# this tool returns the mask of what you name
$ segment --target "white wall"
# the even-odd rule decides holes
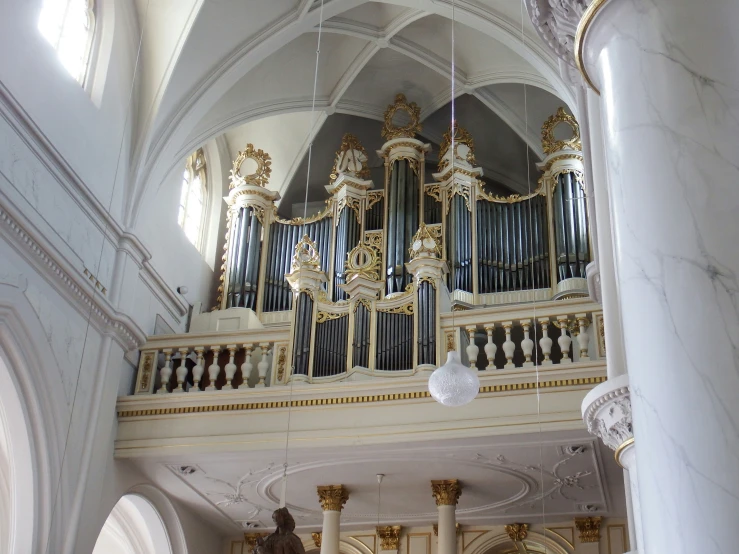
[[[0,355],[9,375],[0,391],[0,403],[7,408],[6,394],[14,393],[19,407],[13,423],[14,441],[24,447],[11,447],[9,456],[13,472],[13,485],[26,494],[14,496],[14,520],[26,526],[16,552],[91,552],[109,511],[131,487],[145,485],[147,480],[112,458],[116,426],[115,401],[119,392],[131,386],[137,347],[154,328],[157,314],[176,331],[184,326],[188,306],[174,290],[177,285],[188,285],[190,302],[206,301],[211,294],[213,270],[186,239],[176,222],[179,181],[157,190],[140,229],[125,229],[120,222],[130,155],[130,127],[125,127],[138,37],[138,26],[131,1],[101,0],[98,23],[100,30],[93,80],[84,88],[68,75],[36,28],[40,0],[24,2],[4,2],[0,26],[0,46],[6,55],[0,57]],[[194,552],[204,551],[207,541],[221,541],[192,521]],[[188,534],[182,534],[180,552],[185,552]]]

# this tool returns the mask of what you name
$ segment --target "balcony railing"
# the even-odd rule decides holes
[[[602,335],[602,314],[598,305],[588,301],[574,299],[513,306],[495,307],[440,314],[444,353],[460,344],[464,363],[481,371],[510,370],[537,366],[606,363]],[[289,355],[290,326],[283,324],[272,328],[246,331],[152,336],[142,348],[135,394],[196,393],[200,391],[241,391],[247,394],[249,389],[287,385],[293,376]],[[315,359],[308,376],[298,376],[301,383],[316,383],[332,381],[382,379],[428,375],[434,367],[399,367],[393,371],[358,365],[327,375],[325,362]]]

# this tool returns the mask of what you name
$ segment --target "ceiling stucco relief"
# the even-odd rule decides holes
[[[463,525],[525,517],[532,521],[541,516],[544,501],[547,517],[576,515],[587,509],[606,514],[611,508],[604,471],[598,453],[598,442],[589,439],[577,440],[568,439],[538,444],[525,440],[495,444],[466,441],[453,445],[427,445],[409,450],[394,448],[344,448],[339,451],[301,450],[299,460],[291,461],[288,467],[287,505],[302,529],[321,524],[322,510],[315,492],[318,485],[341,483],[349,490],[349,499],[342,512],[342,523],[348,525],[372,525],[377,520],[377,473],[384,473],[381,520],[404,525],[431,523],[437,519],[437,511],[430,489],[431,479],[459,478],[462,483],[462,494],[457,509],[457,518]],[[283,470],[282,453],[265,451],[244,457],[233,455],[214,457],[203,456],[187,465],[198,468],[194,473],[177,471],[185,464],[167,465],[180,481],[182,486],[197,492],[201,500],[199,509],[215,510],[235,526],[270,527],[272,511],[279,505]],[[244,465],[254,469],[244,472]]]
[[[260,4],[258,10],[239,2],[207,2],[188,9],[198,12],[186,38],[180,37],[169,61],[170,77],[160,81],[161,102],[141,109],[150,113],[142,123],[132,169],[136,178],[128,196],[127,223],[135,224],[138,207],[148,186],[156,188],[167,173],[192,149],[231,127],[269,115],[309,110],[312,102],[312,76],[315,58],[315,29],[319,20],[320,2],[278,0]],[[324,32],[322,39],[317,108],[325,115],[339,111],[377,115],[395,92],[404,92],[401,83],[388,82],[391,91],[376,90],[375,97],[364,97],[355,83],[366,82],[364,74],[383,70],[378,61],[395,64],[391,51],[411,61],[398,61],[413,76],[412,83],[430,113],[448,101],[448,53],[445,57],[443,40],[438,40],[436,27],[450,27],[448,6],[428,0],[397,0],[373,4],[359,0],[332,0],[323,6]],[[522,28],[521,14],[499,1],[472,2],[459,1],[456,10],[457,32],[465,36],[459,41],[460,84],[463,91],[502,82],[526,82],[556,93],[572,106],[572,92],[558,75],[555,63],[538,40],[526,17]]]

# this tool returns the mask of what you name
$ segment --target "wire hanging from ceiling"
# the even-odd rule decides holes
[[[312,156],[312,149],[316,131],[316,113],[315,109],[316,103],[319,67],[323,20],[324,0],[321,0],[319,13],[318,32],[315,63],[311,109],[311,121],[308,138],[307,166],[303,212],[303,216],[300,236],[304,235],[307,216],[307,212]],[[280,503],[279,507],[286,507],[288,472],[289,441],[290,437],[292,408],[293,387],[294,383],[294,366],[291,371],[288,401],[288,408],[286,430],[283,472],[281,486]]]

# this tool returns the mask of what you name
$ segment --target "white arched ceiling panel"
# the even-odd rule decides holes
[[[465,25],[455,24],[455,61],[458,68],[469,78],[477,74],[483,74],[510,67],[533,72],[532,66],[507,46],[479,31]],[[430,15],[414,22],[398,33],[397,37],[415,44],[449,63],[451,59],[451,39],[452,21],[438,15]]]
[[[310,109],[313,93],[317,38],[317,33],[306,33],[267,58],[232,87],[198,126],[197,134],[217,132],[243,119],[253,107],[263,105],[272,106],[275,111],[286,111],[280,106],[289,105],[297,106],[305,105]],[[325,106],[332,93],[354,61],[367,45],[367,41],[343,35],[324,34],[321,39],[321,47],[316,95],[318,108]]]
[[[379,2],[367,2],[367,3],[346,11],[331,19],[331,21],[351,21],[359,24],[367,28],[379,31],[386,29],[400,16],[407,11],[407,8]]]
[[[268,186],[272,190],[281,190],[292,168],[303,156],[311,126],[316,117],[308,111],[266,117],[252,121],[232,129],[226,133],[231,158],[233,161],[248,143],[253,143],[255,148],[263,150],[269,154],[272,160],[272,171]]]
[[[430,107],[438,94],[450,90],[449,78],[444,76],[412,59],[389,48],[380,50],[366,65],[345,93],[339,105],[340,110],[350,112],[353,105],[358,107],[371,106],[381,115],[387,105],[392,103],[396,93],[403,92],[410,101],[416,102],[421,108],[422,112]]]

